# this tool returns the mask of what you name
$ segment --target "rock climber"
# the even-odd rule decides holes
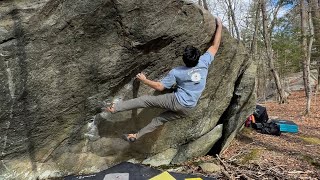
[[[175,85],[177,88],[175,92],[156,96],[143,96],[130,100],[117,102],[106,108],[107,111],[113,113],[139,108],[154,107],[166,109],[167,110],[151,120],[149,124],[136,133],[132,134],[124,134],[123,139],[129,142],[133,142],[135,141],[147,133],[151,132],[166,122],[185,117],[194,110],[201,95],[201,94],[205,88],[208,71],[209,66],[213,60],[215,55],[218,50],[221,40],[222,24],[220,19],[216,18],[216,31],[214,35],[214,39],[211,45],[206,52],[202,56],[198,49],[192,46],[188,46],[186,47],[182,58],[185,65],[173,69],[160,81],[154,81],[149,79],[142,73],[137,74],[136,76],[141,82],[154,89],[160,91],[171,88]]]

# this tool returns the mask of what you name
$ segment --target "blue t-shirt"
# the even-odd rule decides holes
[[[207,51],[207,52],[200,57],[197,66],[193,67],[180,66],[173,69],[160,81],[164,86],[165,88],[170,89],[175,83],[177,86],[177,92],[176,90],[175,95],[178,101],[182,106],[187,107],[195,107],[205,87],[206,83],[206,79],[208,72],[209,65],[210,65],[214,58],[214,56]]]

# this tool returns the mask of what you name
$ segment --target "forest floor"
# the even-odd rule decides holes
[[[320,179],[320,97],[312,98],[311,115],[307,116],[302,116],[305,108],[305,96],[304,91],[295,91],[289,96],[287,105],[269,101],[261,104],[267,108],[267,112],[270,118],[290,120],[294,121],[299,127],[299,132],[294,134],[290,133],[283,133],[279,136],[261,134],[250,128],[244,128],[237,136],[230,146],[219,158],[208,156],[198,158],[184,164],[182,171],[188,173],[202,174],[220,179]],[[215,162],[221,165],[223,171],[216,173],[205,173],[198,165],[204,162]]]

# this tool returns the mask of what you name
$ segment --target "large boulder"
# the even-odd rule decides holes
[[[163,110],[152,108],[112,114],[103,113],[96,116],[94,122],[90,120],[98,113],[97,108],[102,100],[120,98],[124,100],[147,94],[158,94],[133,79],[138,72],[145,72],[150,79],[160,79],[173,67],[183,64],[181,56],[185,45],[193,45],[205,52],[211,42],[215,28],[215,19],[208,12],[189,2],[172,0],[67,0],[37,0],[13,1],[5,0],[0,3],[0,83],[0,146],[1,150],[0,177],[7,179],[13,178],[32,179],[71,174],[95,172],[122,161],[130,160],[138,162],[157,162],[159,158],[164,163],[178,163],[211,152],[220,153],[228,146],[238,130],[255,106],[255,81],[256,67],[251,61],[243,46],[239,43],[224,29],[221,47],[210,69],[206,88],[194,113],[189,117],[169,122],[154,132],[146,135],[131,145],[120,138],[121,134],[136,131],[144,126]]]

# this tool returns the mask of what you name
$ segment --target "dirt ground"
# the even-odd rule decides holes
[[[190,173],[197,173],[204,174],[221,179],[306,179],[320,179],[320,96],[312,99],[311,115],[306,117],[302,115],[305,108],[305,96],[303,91],[296,91],[290,95],[287,104],[279,104],[276,102],[266,102],[261,105],[267,107],[267,112],[270,118],[290,120],[294,121],[299,127],[299,132],[294,134],[290,133],[283,133],[279,136],[261,134],[250,128],[244,128],[239,134],[228,149],[221,155],[220,160],[216,157],[207,156],[199,158],[184,164],[183,171]],[[215,162],[220,164],[222,168],[222,172],[216,173],[204,173],[198,165],[204,162]]]

